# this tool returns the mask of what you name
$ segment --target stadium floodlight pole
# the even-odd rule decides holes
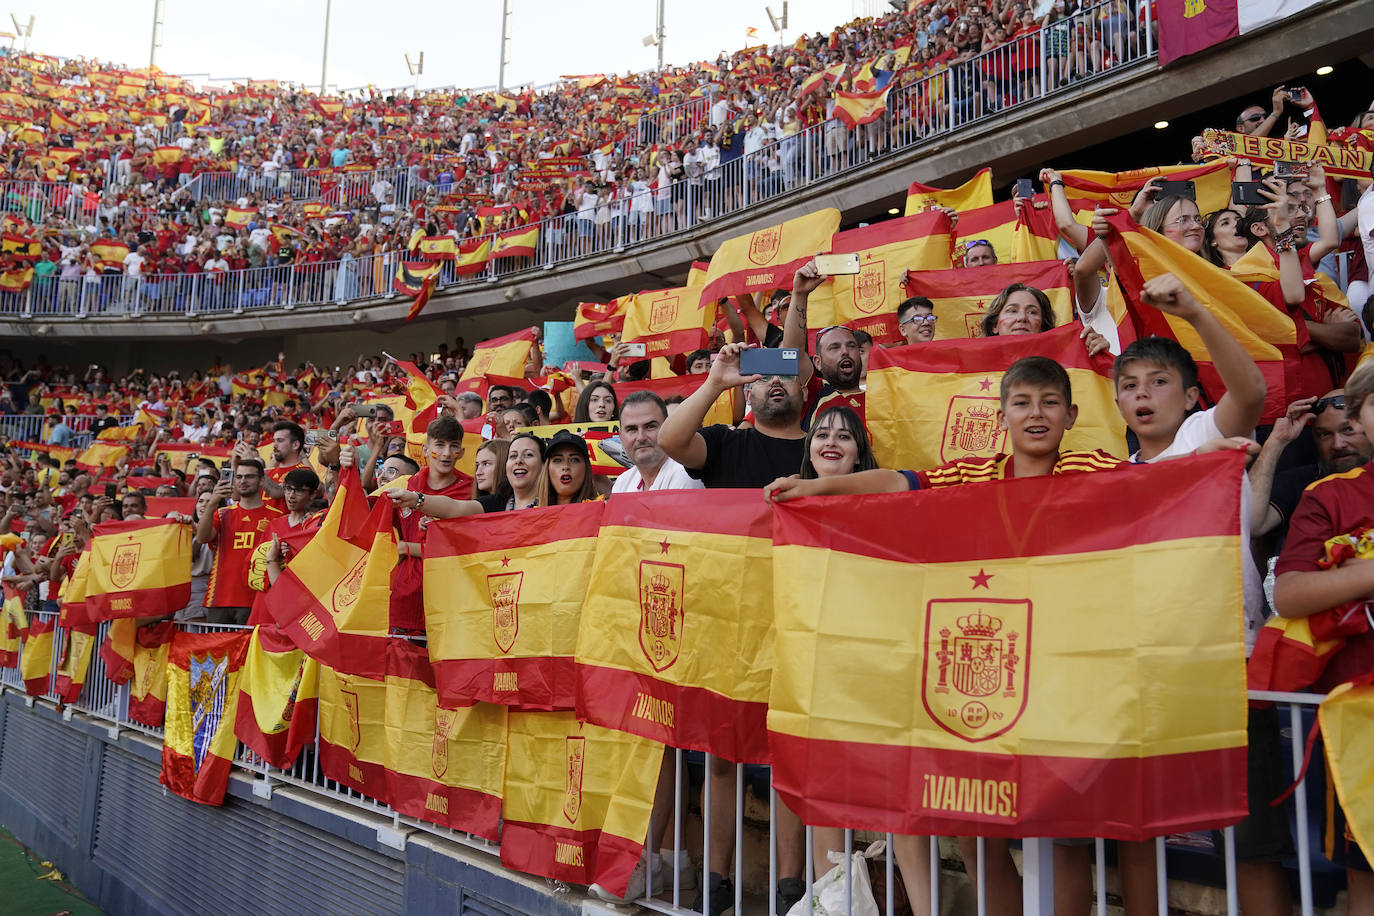
[[[154,8],[149,65],[150,69],[156,67],[157,52],[161,44],[161,36],[163,25],[163,16],[164,0],[154,0]]]
[[[659,72],[663,72],[664,64],[665,13],[665,0],[658,0],[657,7],[657,11],[656,28],[655,32],[657,48],[657,68]]]
[[[497,90],[502,92],[506,89],[505,78],[506,68],[509,62],[509,27],[511,11],[511,0],[502,0],[500,55]]]
[[[320,96],[326,95],[327,73],[327,67],[329,47],[330,24],[332,12],[332,0],[326,0],[326,11],[324,25],[324,36],[322,58],[322,67],[320,85]]]

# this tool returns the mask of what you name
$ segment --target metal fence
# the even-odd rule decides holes
[[[1127,15],[1122,0],[1105,0],[1013,41],[888,92],[886,109],[878,119],[852,130],[834,118],[736,155],[723,149],[720,166],[673,182],[643,151],[635,158],[639,178],[621,182],[621,191],[580,210],[534,223],[540,238],[533,255],[492,259],[473,272],[460,274],[455,265],[444,266],[439,287],[490,280],[655,243],[786,194],[790,194],[1034,102],[1078,89],[1123,67],[1144,64],[1155,56],[1150,4],[1142,4],[1140,22]],[[224,313],[392,297],[390,281],[367,280],[360,260],[314,264],[307,279],[294,268],[254,268],[211,280],[202,275],[87,278],[80,283],[49,278],[22,293],[0,292],[0,315],[78,317],[110,313],[126,315]],[[209,173],[197,177],[190,186],[196,198],[229,199],[254,194],[261,199],[280,199],[285,181],[295,200],[317,194],[322,172],[291,171],[268,181],[259,173]],[[706,98],[647,115],[637,129],[669,134],[710,119]],[[357,173],[346,190],[349,197],[368,197],[376,173]],[[395,200],[404,200],[420,183],[396,176]],[[377,255],[394,271],[398,254]]]
[[[673,831],[664,839],[665,859],[652,849],[645,857],[648,894],[635,902],[650,910],[675,916],[689,912],[697,887],[708,887],[713,844],[727,837],[733,849],[728,870],[736,875],[732,900],[736,913],[745,913],[746,846],[755,872],[767,857],[767,914],[778,916],[772,891],[780,875],[779,839],[788,828],[779,826],[779,801],[768,768],[733,764],[715,767],[710,754],[698,765],[694,755],[678,750],[671,754]],[[391,825],[378,830],[379,841],[403,847],[407,830],[419,830],[495,855],[500,846],[486,840],[399,814],[384,803],[328,779],[321,770],[318,728],[316,738],[288,771],[274,768],[240,745],[234,759],[235,768],[252,779],[255,794],[268,796],[276,784],[290,785],[391,818]],[[98,650],[94,652],[81,694],[70,708],[110,724],[113,736],[125,728],[160,739],[163,732],[130,719],[128,685],[117,687],[105,677]],[[1308,797],[1306,776],[1298,782],[1290,805],[1297,856],[1287,867],[1296,872],[1300,913],[1311,916],[1317,904],[1313,865],[1325,865],[1324,879],[1330,878],[1329,866],[1314,851],[1309,806],[1322,804]],[[1054,913],[1054,841],[1049,839],[1021,840],[1020,891],[1025,914]],[[1275,703],[1284,721],[1292,772],[1302,773],[1305,741],[1321,695],[1251,691],[1250,699]],[[919,863],[910,860],[898,866],[894,835],[844,830],[842,848],[852,850],[876,839],[885,843],[875,864],[885,878],[878,911],[889,916],[895,912],[897,880],[910,891]],[[1199,843],[1197,834],[1154,840],[1158,913],[1167,916],[1171,856],[1176,861]],[[700,808],[702,846],[701,869],[683,865],[689,809],[685,789],[688,769],[695,769],[704,782]],[[942,856],[940,838],[931,837],[925,857],[930,913],[948,910],[940,875],[959,868],[953,856]],[[995,898],[986,877],[986,841],[968,842],[966,856],[976,849],[976,864],[965,864],[979,915],[1006,901]],[[1221,867],[1228,916],[1239,913],[1234,827],[1223,830],[1222,849],[1209,853]],[[760,794],[767,811],[766,826],[752,818],[755,830],[766,829],[765,853],[758,852],[758,844],[746,843],[746,787]],[[1108,862],[1106,841],[1093,841],[1095,913],[1106,914]],[[814,901],[812,874],[824,874],[830,867],[813,862],[814,831],[805,829],[805,901]],[[65,634],[61,626],[55,630],[46,701],[59,702],[51,686],[61,663]],[[0,682],[6,689],[25,690],[18,668],[0,669]],[[845,868],[845,913],[850,914],[856,904],[854,876]],[[236,626],[187,623],[179,625],[192,633],[248,629]],[[732,804],[713,803],[713,783],[733,788]],[[765,912],[755,893],[748,904],[748,912]],[[729,828],[721,832],[718,818],[731,817]],[[109,623],[101,624],[98,638],[103,642]],[[1196,869],[1180,868],[1191,882]],[[1335,893],[1326,879],[1324,893]],[[40,613],[38,619],[51,619],[56,615]]]
[[[708,125],[711,105],[710,98],[704,96],[642,115],[635,126],[635,136],[640,146],[676,142]]]
[[[197,200],[234,201],[245,198],[267,201],[326,202],[342,209],[358,207],[375,207],[389,199],[399,205],[409,201],[422,190],[416,166],[361,170],[279,168],[272,173],[242,165],[237,171],[199,172],[186,185],[188,195]]]
[[[83,185],[63,182],[6,179],[0,181],[0,207],[5,213],[22,215],[31,222],[41,222],[52,216],[74,220],[95,211],[94,201]]]

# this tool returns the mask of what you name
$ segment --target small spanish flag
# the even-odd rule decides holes
[[[431,297],[438,278],[438,273],[434,272],[424,278],[419,292],[416,296],[409,309],[406,318],[407,322],[418,316],[427,304]]]
[[[401,261],[398,265],[393,285],[396,291],[410,296],[417,296],[422,292],[425,281],[431,277],[437,277],[442,265],[435,261]]]
[[[79,454],[75,460],[79,470],[92,475],[97,479],[109,469],[113,469],[117,464],[129,454],[129,446],[114,444],[99,438]]]
[[[834,102],[833,117],[852,130],[858,127],[878,120],[886,113],[888,89],[865,92],[847,92],[837,90],[834,94]]]
[[[516,257],[533,257],[537,248],[539,239],[539,231],[537,227],[529,226],[500,233],[492,244],[490,258],[494,260],[499,258]]]
[[[258,207],[230,207],[226,210],[224,221],[226,226],[236,229],[245,228],[254,220],[258,211]]]
[[[904,212],[908,216],[938,207],[953,209],[960,212],[991,206],[993,202],[990,168],[981,169],[965,183],[953,189],[941,189],[914,181],[908,188]]]
[[[167,663],[168,680],[164,742],[160,783],[185,798],[204,804],[222,804],[237,743],[234,730],[239,694],[238,683],[250,636],[246,631],[197,634],[177,631],[172,640]]]
[[[50,674],[52,670],[56,616],[43,616],[32,621],[22,647],[19,666],[26,691],[30,696],[42,696],[48,692],[50,683]]]
[[[94,621],[124,617],[162,616],[180,610],[188,604],[191,590],[191,533],[187,525],[168,519],[145,519],[104,523],[95,527],[90,547],[91,565],[85,600],[87,619]]]
[[[62,704],[74,703],[80,696],[89,668],[90,661],[98,640],[98,627],[92,624],[62,629],[63,650],[52,688]]]
[[[1344,813],[1348,830],[1362,850],[1372,848],[1369,844],[1374,841],[1374,749],[1369,745],[1374,732],[1374,687],[1369,674],[1341,685],[1331,691],[1319,706],[1318,715],[1328,771]],[[1328,844],[1338,840],[1328,833]]]
[[[579,720],[575,712],[508,712],[507,762],[503,793],[501,849],[501,865],[520,871],[580,885],[596,883],[615,894],[624,894],[632,870],[640,858],[649,824],[652,800],[663,753],[662,744]]]
[[[772,611],[771,516],[756,491],[719,490],[619,494],[606,505],[575,651],[579,683],[578,714],[589,722],[655,739],[675,747],[705,751],[739,762],[767,762],[764,728],[773,660]]]
[[[589,579],[604,502],[590,503],[435,522],[426,530],[424,567],[427,629],[440,701],[446,707],[466,706],[478,701],[529,709],[573,709],[577,685],[573,665],[580,614]]]
[[[34,275],[34,269],[30,267],[14,268],[0,274],[0,292],[5,292],[16,294],[26,291],[32,282]]]
[[[472,356],[465,368],[460,381],[476,379],[489,374],[511,377],[518,379],[523,377],[531,348],[535,343],[535,329],[531,327],[478,343],[474,349]]]
[[[439,236],[424,236],[419,241],[419,252],[422,258],[438,261],[451,261],[456,258],[457,248],[457,242],[451,235],[441,235]]]
[[[636,391],[648,390],[665,399],[680,396],[686,398],[696,391],[707,378],[706,374],[698,374],[632,381],[623,381],[612,383],[618,402],[623,403],[625,397]],[[733,398],[741,395],[737,389],[732,389],[721,394],[709,409],[702,421],[703,426],[734,423]]]
[[[302,748],[314,740],[317,720],[319,664],[297,647],[274,626],[254,627],[239,681],[240,694],[234,733],[240,740],[274,767],[285,769],[293,765]]]
[[[19,663],[21,642],[28,634],[29,628],[27,615],[24,609],[24,594],[6,583],[3,587],[3,611],[0,615],[0,668],[16,668]]]
[[[1229,164],[1223,159],[1214,162],[1198,165],[1181,165],[1145,168],[1116,173],[1082,170],[1067,170],[1061,173],[1067,196],[1071,202],[1083,202],[1092,207],[1101,206],[1127,210],[1139,191],[1152,177],[1173,181],[1192,181],[1195,186],[1196,204],[1203,214],[1226,208],[1231,196],[1231,172]]]
[[[154,164],[158,166],[163,166],[169,164],[174,164],[180,162],[183,157],[184,152],[179,146],[164,146],[156,148],[153,152],[152,159]]]
[[[574,320],[574,340],[585,340],[605,334],[621,332],[624,326],[627,306],[635,298],[632,294],[614,299],[606,303],[584,302],[578,304]]]
[[[321,664],[319,676],[319,752],[321,769],[324,775],[356,791],[383,802],[387,800],[387,784],[385,764],[386,744],[386,686],[387,648],[384,642],[377,647],[381,654],[375,676],[350,675]]]
[[[139,628],[135,642],[133,662],[133,674],[129,686],[129,714],[131,719],[152,728],[161,728],[164,722],[168,691],[168,662],[172,640],[178,629],[174,621],[165,622]]]
[[[124,242],[116,240],[101,240],[90,244],[91,253],[100,261],[102,267],[113,267],[122,266],[124,259],[130,252],[129,246]]]
[[[4,233],[0,238],[0,252],[24,259],[35,259],[41,256],[41,247],[39,239],[12,233]]]
[[[491,238],[485,236],[480,238],[461,242],[458,247],[456,256],[452,270],[454,275],[461,276],[479,273],[485,269],[490,260],[491,250]]]

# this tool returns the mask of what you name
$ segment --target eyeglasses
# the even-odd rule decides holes
[[[1318,416],[1325,411],[1328,406],[1333,407],[1338,410],[1344,410],[1346,406],[1345,395],[1336,395],[1331,397],[1321,398],[1314,402],[1311,411],[1314,416]]]
[[[1168,224],[1181,227],[1191,225],[1204,226],[1204,220],[1200,215],[1190,214],[1186,214],[1168,222]]]
[[[926,315],[913,315],[899,324],[904,325],[914,323],[926,324],[933,323],[937,320],[934,314]]]

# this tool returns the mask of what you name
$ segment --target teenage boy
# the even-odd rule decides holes
[[[1358,557],[1324,569],[1328,540],[1374,527],[1374,462],[1315,482],[1305,490],[1290,524],[1288,536],[1276,566],[1275,609],[1282,617],[1301,618],[1374,597],[1374,562]],[[1369,912],[1374,905],[1374,880],[1369,861],[1344,824],[1344,812],[1337,803],[1332,813],[1333,822],[1327,825],[1326,835],[1335,841],[1330,857],[1347,868],[1350,912]],[[1314,689],[1323,691],[1368,672],[1374,665],[1374,631],[1349,636],[1344,647],[1335,654]],[[1374,429],[1374,362],[1365,361],[1352,374],[1345,385],[1346,416],[1369,436]]]

